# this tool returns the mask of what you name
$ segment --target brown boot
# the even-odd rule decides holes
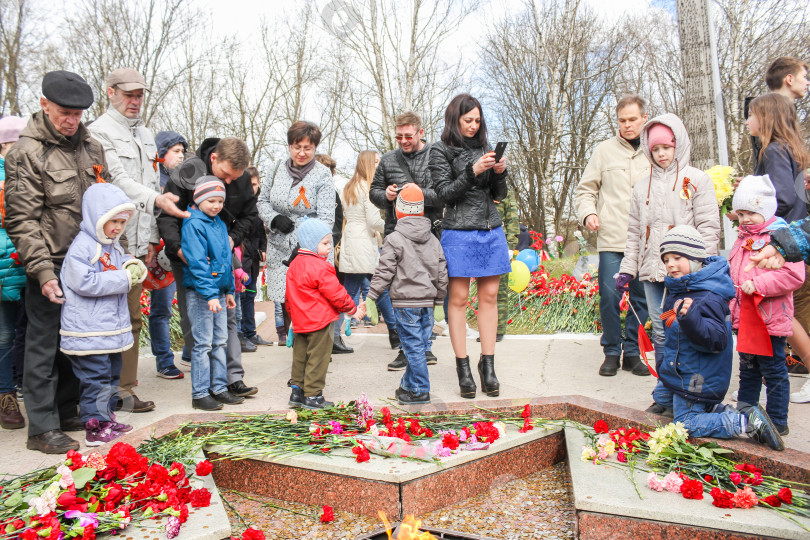
[[[25,420],[20,411],[18,403],[14,392],[0,394],[0,426],[5,429],[17,429],[25,427]]]

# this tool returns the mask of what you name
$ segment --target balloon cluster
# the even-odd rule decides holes
[[[527,248],[519,252],[515,258],[511,263],[511,271],[508,276],[508,284],[509,288],[516,292],[522,292],[529,284],[531,280],[531,273],[537,270],[540,264],[540,258],[535,250]]]

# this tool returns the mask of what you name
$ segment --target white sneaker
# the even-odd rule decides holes
[[[437,322],[436,321],[435,326],[441,328],[439,335],[444,336],[445,336],[449,335],[449,331],[448,324],[446,321],[442,320],[442,321]]]
[[[469,327],[469,325],[466,325],[466,337],[469,338],[475,338],[479,337],[479,332]]]
[[[790,397],[790,401],[794,403],[806,403],[810,402],[810,378],[808,378],[802,387],[798,392],[791,393]]]
[[[736,391],[733,391],[730,397],[731,401],[737,402],[738,395],[738,391],[734,390]]]

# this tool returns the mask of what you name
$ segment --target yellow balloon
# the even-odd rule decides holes
[[[516,292],[521,292],[527,287],[531,279],[531,274],[527,265],[521,261],[513,260],[511,264],[512,271],[508,274],[508,284],[509,288]]]

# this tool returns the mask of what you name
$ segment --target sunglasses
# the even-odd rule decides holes
[[[409,141],[414,139],[415,138],[417,134],[404,135],[402,134],[396,134],[394,138],[398,141],[405,140]]]

